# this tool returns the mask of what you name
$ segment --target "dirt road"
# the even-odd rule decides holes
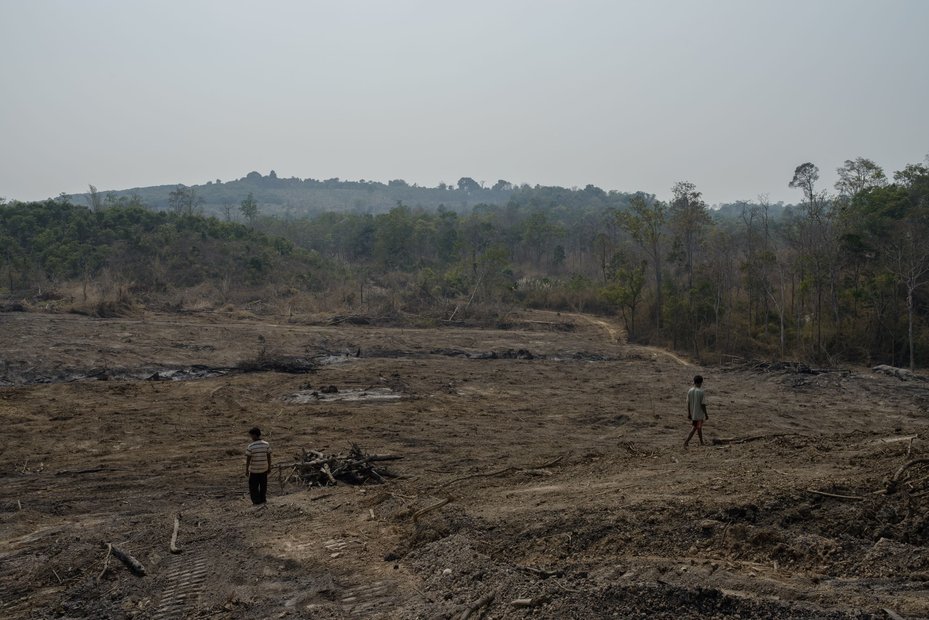
[[[522,313],[504,330],[390,328],[277,319],[235,320],[219,315],[154,316],[103,321],[70,315],[0,314],[0,415],[8,434],[0,456],[0,616],[7,618],[452,618],[601,618],[846,618],[929,617],[929,467],[917,460],[929,456],[929,382],[905,382],[860,368],[814,374],[750,365],[703,368],[658,352],[625,344],[618,326],[578,316]],[[303,447],[337,454],[355,442],[369,452],[403,455],[393,468],[406,477],[385,485],[309,488],[272,478],[269,506],[255,510],[249,502],[243,472],[246,429],[261,425],[280,464],[292,463]],[[695,371],[704,374],[710,409],[706,447],[681,448],[687,429],[683,396]],[[136,577],[112,557],[104,571],[105,543],[113,543],[142,561],[147,575]],[[313,372],[236,371],[281,359],[305,361]],[[358,398],[316,398],[311,395],[328,386]],[[177,513],[181,553],[171,554],[168,546]]]

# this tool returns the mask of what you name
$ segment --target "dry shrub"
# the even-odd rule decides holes
[[[94,283],[73,283],[66,288],[69,292],[79,290],[79,300],[61,308],[71,313],[102,318],[112,318],[136,315],[142,307],[132,293],[132,283],[111,270],[105,270],[101,276]],[[75,299],[72,294],[68,299]]]
[[[179,295],[176,306],[179,310],[195,312],[201,312],[215,310],[222,302],[223,297],[219,289],[208,283],[202,283],[193,287],[183,290]]]
[[[53,312],[66,311],[73,302],[68,287],[57,286],[55,287],[44,287],[30,295],[22,296],[18,294],[0,295],[0,311],[9,312]]]
[[[0,312],[28,312],[33,311],[33,307],[24,300],[0,300]]]
[[[403,290],[407,283],[407,279],[404,274],[388,274],[381,281],[369,283],[365,288],[363,303],[357,304],[352,308],[355,312],[361,312],[373,317],[398,317],[401,311]]]
[[[455,313],[454,321],[462,323],[470,326],[494,328],[498,326],[512,311],[512,307],[498,302],[473,302],[465,307],[465,302],[462,302],[459,310]]]
[[[305,320],[312,320],[320,315],[324,313],[324,303],[319,294],[302,292],[299,292],[279,301],[281,315],[286,317],[288,321],[297,322]]]

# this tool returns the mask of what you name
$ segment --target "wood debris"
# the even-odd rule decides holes
[[[403,459],[398,455],[387,455],[367,454],[354,442],[348,454],[328,455],[318,451],[304,449],[295,463],[277,466],[282,482],[293,479],[309,486],[332,486],[342,482],[355,485],[384,482],[388,478],[397,478],[401,476],[381,464],[382,462]],[[282,473],[285,469],[289,471],[285,480]]]
[[[552,460],[540,465],[532,467],[520,467],[512,466],[484,473],[476,473],[453,479],[441,486],[449,486],[465,480],[481,477],[493,477],[512,472],[541,471],[558,463],[564,458],[564,454]]]
[[[173,532],[171,538],[169,546],[170,551],[173,555],[181,552],[181,549],[177,545],[177,538],[179,529],[180,521],[180,513],[175,515],[174,520]]]
[[[896,492],[899,488],[899,486],[903,480],[903,474],[912,467],[922,465],[929,465],[929,458],[921,458],[917,459],[911,460],[905,463],[895,472],[886,488],[886,494],[890,495]]]
[[[138,576],[145,576],[146,570],[142,564],[135,558],[127,552],[110,543],[103,543],[107,548],[107,553],[104,562],[104,567],[97,579],[99,581],[106,572],[108,568],[110,556],[116,557],[134,574]]]

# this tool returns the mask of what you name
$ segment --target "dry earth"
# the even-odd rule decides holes
[[[591,317],[523,312],[504,329],[415,329],[187,314],[104,320],[68,315],[0,313],[0,418],[6,431],[0,459],[0,615],[5,618],[719,618],[929,618],[929,467],[917,460],[929,455],[929,383],[881,376],[863,368],[812,374],[752,366],[697,367],[662,351],[626,345],[617,326]],[[269,506],[255,510],[248,500],[243,470],[245,431],[255,423],[264,429],[278,464],[290,463],[303,447],[336,454],[355,442],[369,452],[404,456],[391,467],[406,477],[382,485],[309,488],[272,478]],[[694,372],[704,373],[710,408],[706,447],[680,445],[688,429],[683,398]],[[115,544],[143,562],[146,576],[135,576],[115,558],[105,564],[106,543]],[[285,356],[314,368],[304,374],[260,370]],[[180,512],[179,555],[168,552],[175,515]],[[902,465],[915,460],[891,491],[887,485]],[[315,397],[312,392],[330,385],[340,391]]]

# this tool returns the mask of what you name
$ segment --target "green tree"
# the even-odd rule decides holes
[[[837,169],[839,179],[834,186],[842,198],[851,199],[864,191],[877,187],[884,187],[887,183],[887,179],[883,169],[871,160],[861,157],[851,160],[846,160],[843,166]]]
[[[617,215],[621,227],[625,229],[651,260],[654,273],[656,293],[655,324],[658,330],[662,328],[663,283],[662,279],[663,269],[662,263],[663,249],[663,238],[666,232],[667,205],[651,196],[639,193],[630,199],[628,211],[619,211]]]
[[[702,248],[707,228],[713,224],[708,209],[695,185],[691,182],[681,181],[672,186],[672,198],[668,215],[669,228],[674,236],[674,245],[680,249],[679,254],[686,278],[684,296],[686,311],[685,316],[677,316],[677,320],[686,319],[694,354],[699,356],[697,306],[694,298],[696,294],[694,278],[695,264],[699,253]]]
[[[459,245],[460,231],[459,233],[460,224],[458,216],[455,212],[439,210],[439,220],[436,233],[436,250],[438,259],[441,263],[446,264],[450,263],[454,260]]]
[[[248,220],[249,224],[253,227],[258,214],[258,204],[254,197],[252,192],[249,192],[246,198],[241,201],[240,206],[240,210],[244,217]]]
[[[620,254],[615,257],[614,280],[601,289],[600,295],[609,303],[619,309],[625,328],[630,340],[635,340],[637,336],[635,322],[637,310],[645,284],[647,263],[643,261],[636,263],[627,259],[624,255]]]
[[[481,188],[480,184],[476,182],[473,178],[467,177],[461,177],[457,183],[458,189],[462,191],[469,192],[480,190]]]
[[[168,203],[171,210],[178,215],[190,216],[195,215],[197,210],[204,202],[203,198],[198,196],[195,188],[189,188],[183,185],[179,185],[169,193]]]
[[[550,223],[548,218],[544,212],[540,211],[536,211],[523,221],[522,239],[534,266],[541,268],[542,258],[548,249],[555,234],[557,229]]]
[[[668,217],[669,226],[682,250],[688,290],[694,287],[694,266],[696,257],[703,242],[706,228],[712,224],[708,209],[694,183],[682,181],[675,184],[672,188],[672,201],[669,208]]]
[[[922,184],[926,184],[926,179],[929,178],[929,166],[921,164],[907,164],[903,170],[894,173],[894,180],[903,187],[910,188],[917,187]]]
[[[415,233],[415,228],[410,208],[398,202],[397,206],[388,213],[375,218],[374,253],[375,260],[385,269],[395,269],[406,270],[412,267],[413,259],[411,243]]]
[[[805,199],[812,209],[817,196],[815,185],[819,178],[819,171],[818,167],[808,161],[796,167],[793,178],[789,183],[789,187],[801,189]]]
[[[88,199],[90,206],[93,211],[99,211],[103,209],[103,203],[97,189],[94,185],[90,184],[89,189]]]

